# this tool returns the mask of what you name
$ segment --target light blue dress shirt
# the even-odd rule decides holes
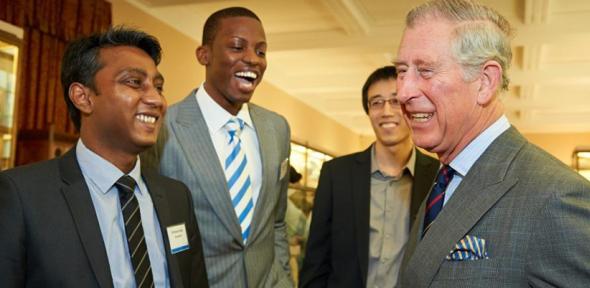
[[[79,140],[76,146],[76,156],[89,190],[98,220],[107,255],[114,286],[119,287],[135,287],[134,272],[129,254],[123,218],[120,207],[118,191],[114,184],[124,173],[115,166],[89,149]],[[138,201],[147,248],[152,270],[155,287],[170,287],[164,244],[159,223],[154,206],[146,185],[141,176],[139,156],[135,166],[129,174],[137,183],[134,193]]]
[[[478,136],[457,155],[451,162],[449,166],[455,170],[456,172],[448,186],[446,191],[443,205],[447,205],[446,204],[469,171],[474,164],[497,137],[510,128],[510,123],[504,114],[500,118]]]

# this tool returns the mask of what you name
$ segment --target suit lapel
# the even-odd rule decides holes
[[[169,206],[170,207],[167,197],[164,196],[166,190],[165,186],[160,183],[159,178],[150,171],[142,168],[142,175],[147,187],[157,214],[163,241],[170,277],[172,287],[182,287],[182,278],[180,273],[180,269],[177,262],[172,255],[170,251],[170,245],[166,228],[171,225],[178,224],[181,223],[171,223]]]
[[[232,204],[224,173],[220,163],[206,124],[193,92],[180,103],[178,114],[176,120],[178,141],[193,171],[193,175],[197,178],[197,183],[211,183],[211,185],[201,186],[201,191],[207,198],[211,204],[212,208],[233,236],[237,239],[242,239],[241,233],[241,229],[237,221]]]
[[[270,121],[265,121],[264,116],[259,113],[259,109],[253,104],[248,105],[250,115],[255,127],[256,133],[258,139],[260,155],[262,167],[262,181],[260,191],[251,224],[252,228],[252,232],[250,236],[252,240],[247,242],[252,243],[265,224],[261,222],[265,219],[271,219],[266,215],[275,209],[264,209],[268,202],[269,194],[266,190],[274,186],[268,182],[277,179],[268,173],[279,173],[276,171],[271,171],[271,161],[274,159],[269,155],[261,151],[276,151],[276,148],[271,146],[273,142],[273,135],[277,135]],[[278,160],[282,161],[283,159]]]
[[[69,207],[71,214],[87,256],[88,260],[100,287],[114,287],[107,255],[99,225],[90,194],[89,190],[79,167],[75,153],[75,147],[64,155],[59,161],[60,174],[64,183],[62,190],[63,195]]]
[[[508,169],[516,155],[527,141],[512,127],[498,137],[475,163],[463,180],[451,198],[442,210],[426,235],[417,245],[408,265],[408,271],[412,272],[404,278],[415,279],[415,287],[428,287],[451,248],[470,231],[487,211],[492,208],[497,201],[517,183],[518,179],[506,175]],[[422,232],[421,229],[413,229],[415,239],[419,239]],[[418,217],[424,217],[423,204]]]
[[[371,164],[371,146],[356,156],[354,164],[351,168],[349,177],[352,179],[351,191],[354,208],[354,220],[356,235],[357,251],[363,283],[363,286],[366,286],[369,251],[369,237],[370,215],[370,199],[371,195],[370,190]]]

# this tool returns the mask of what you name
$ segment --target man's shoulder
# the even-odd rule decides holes
[[[178,114],[178,111],[190,105],[194,105],[194,107],[198,107],[198,102],[197,102],[194,94],[196,90],[194,90],[177,102],[169,106],[166,113],[166,117],[167,119],[171,118],[170,116]]]
[[[253,103],[248,103],[248,106],[251,114],[252,114],[263,117],[268,121],[287,122],[285,117],[278,113]]]
[[[15,181],[19,181],[30,182],[35,181],[35,179],[53,177],[58,175],[59,171],[58,158],[54,159],[48,160],[25,165],[16,167],[11,169],[0,172],[0,175],[13,179]]]
[[[531,143],[527,143],[523,148],[522,152],[515,160],[519,168],[512,170],[521,174],[525,177],[535,178],[542,182],[551,182],[555,181],[560,182],[565,181],[573,183],[576,182],[589,183],[581,176],[564,163],[555,157],[539,147]]]
[[[370,165],[370,147],[368,149],[337,157],[334,158],[328,161],[323,164],[329,167],[343,167],[355,165],[359,163],[368,162]]]
[[[566,194],[574,190],[580,189],[590,191],[590,182],[589,182],[564,163],[552,155],[528,141],[516,131],[513,130],[506,132],[510,134],[503,136],[501,145],[495,144],[489,148],[492,151],[486,151],[476,163],[479,174],[481,179],[485,179],[485,175],[489,175],[517,181],[517,186],[514,190],[520,193],[526,193],[538,199],[543,199],[552,195],[554,196]]]

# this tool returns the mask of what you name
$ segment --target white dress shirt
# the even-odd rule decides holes
[[[227,122],[234,116],[227,111],[214,101],[206,91],[203,84],[196,91],[195,96],[206,123],[219,160],[222,168],[224,167],[224,162],[227,156],[227,131],[224,127]],[[246,123],[240,137],[248,162],[249,172],[252,184],[253,202],[255,208],[259,196],[262,183],[262,165],[259,144],[254,124],[249,113],[248,105],[244,104],[241,109],[235,117],[240,119]]]

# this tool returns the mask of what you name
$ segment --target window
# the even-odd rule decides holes
[[[329,155],[299,144],[291,143],[291,151],[290,160],[291,164],[297,171],[303,175],[302,179],[299,181],[300,186],[314,189],[317,188],[321,167],[324,162],[333,158]]]
[[[4,170],[14,166],[14,154],[16,139],[16,131],[15,118],[16,102],[17,72],[19,48],[20,42],[16,36],[0,30],[0,170]]]
[[[584,177],[590,181],[590,146],[577,146],[574,150],[572,157],[572,165],[575,171],[576,171]]]

